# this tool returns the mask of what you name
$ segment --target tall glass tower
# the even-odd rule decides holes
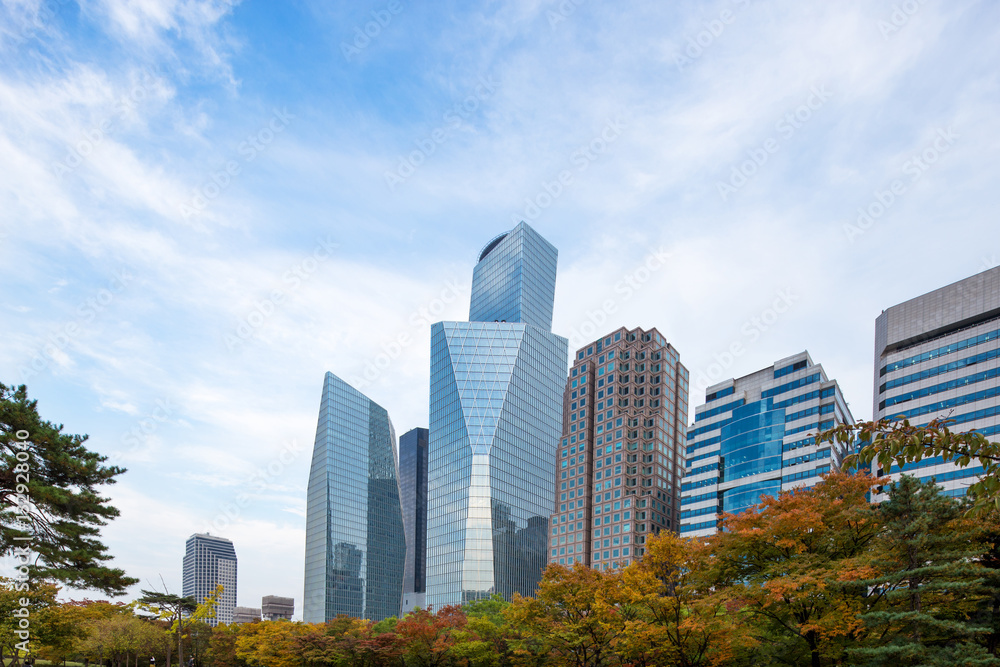
[[[399,441],[399,482],[403,512],[403,521],[407,547],[404,571],[402,613],[406,614],[416,607],[425,607],[426,580],[426,565],[428,429],[417,427],[403,434]]]
[[[194,534],[187,541],[183,563],[182,596],[193,597],[199,604],[215,592],[218,585],[223,585],[223,590],[217,601],[215,617],[205,621],[213,626],[233,623],[237,599],[237,558],[233,543],[228,539],[207,534]]]
[[[325,622],[340,614],[376,620],[399,615],[406,545],[404,535],[395,457],[395,433],[386,410],[331,373],[326,373],[308,488],[305,564],[304,622]]]
[[[557,258],[557,250],[524,222],[489,242],[481,252],[474,270],[469,322],[438,322],[431,328],[431,371],[428,469],[427,604],[435,608],[499,594],[509,598],[514,592],[533,595],[546,563],[549,516],[554,505],[555,455],[562,429],[562,394],[568,366],[568,340],[551,333]]]

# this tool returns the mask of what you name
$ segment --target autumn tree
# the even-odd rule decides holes
[[[858,616],[866,607],[867,588],[858,582],[871,577],[875,571],[869,562],[872,543],[881,528],[877,512],[867,497],[875,482],[869,475],[833,473],[812,488],[781,493],[777,498],[763,496],[759,506],[738,515],[725,515],[724,530],[708,539],[711,558],[705,560],[708,577],[739,609],[753,619],[755,637],[760,643],[759,659],[820,667],[843,659],[845,648],[857,640],[864,627]]]
[[[44,583],[35,583],[31,585],[11,579],[0,577],[0,667],[7,665],[18,665],[21,659],[38,640],[39,618],[44,611],[56,604],[55,600],[58,589],[54,584]],[[10,657],[10,663],[4,662]]]
[[[909,475],[904,475],[888,489],[889,498],[878,507],[882,528],[872,563],[878,574],[864,583],[872,589],[872,597],[883,597],[886,603],[860,616],[871,632],[871,646],[847,649],[853,661],[865,665],[1000,665],[1000,661],[976,641],[989,633],[989,629],[968,620],[987,593],[982,584],[989,572],[979,559],[982,551],[976,540],[980,531],[976,523],[964,516],[959,502],[942,494],[935,483],[920,481]]]
[[[281,620],[246,624],[241,625],[236,640],[236,657],[251,667],[300,667],[303,661],[300,652],[301,648],[296,639],[310,633],[313,629],[308,625]]]

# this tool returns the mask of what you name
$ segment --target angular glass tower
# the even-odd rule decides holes
[[[401,436],[399,442],[399,482],[407,549],[404,571],[402,613],[406,613],[417,607],[425,607],[426,579],[427,490],[428,428],[414,428]]]
[[[326,373],[308,488],[305,565],[304,622],[324,622],[340,614],[376,620],[400,614],[405,545],[395,457],[395,434],[386,410],[331,373]]]
[[[474,272],[469,322],[442,322],[432,325],[429,450],[428,457],[427,606],[438,608],[499,593],[508,599],[514,592],[533,595],[546,562],[548,518],[554,503],[555,455],[562,429],[562,395],[568,364],[568,341],[550,332],[555,285],[557,250],[524,222],[492,240],[481,252]]]
[[[205,621],[211,626],[233,623],[237,599],[237,558],[233,543],[228,539],[207,534],[194,534],[187,540],[183,566],[182,595],[186,597],[194,597],[199,604],[216,591],[217,585],[223,585],[223,591],[217,602],[215,617]]]

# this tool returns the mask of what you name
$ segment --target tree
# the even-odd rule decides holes
[[[211,635],[205,660],[213,667],[243,667],[247,664],[236,655],[236,641],[239,635],[240,625],[234,624],[222,624],[215,627]]]
[[[817,666],[843,659],[846,647],[856,644],[864,626],[857,615],[867,608],[867,587],[859,582],[876,574],[870,562],[871,545],[879,532],[878,514],[866,497],[877,481],[865,474],[848,475],[834,472],[812,488],[783,492],[776,498],[764,496],[760,505],[738,515],[724,515],[725,530],[707,539],[712,558],[706,559],[706,575],[716,589],[723,589],[732,604],[754,622],[753,632],[760,645],[757,660]]]
[[[85,654],[98,657],[102,660],[109,660],[116,667],[129,667],[133,658],[137,664],[139,655],[149,655],[158,651],[166,645],[167,639],[163,629],[156,626],[150,620],[137,617],[131,614],[122,614],[89,621],[86,626],[86,637],[79,644],[79,650]]]
[[[176,635],[179,661],[179,665],[183,667],[183,645],[184,629],[188,623],[210,617],[214,617],[214,609],[216,601],[222,590],[221,584],[213,594],[200,604],[192,597],[188,596],[184,597],[164,592],[143,590],[139,603],[142,608],[171,623],[171,633]],[[168,647],[167,660],[169,666],[170,660],[170,651]],[[185,618],[190,615],[190,622]]]
[[[22,385],[16,389],[0,384],[0,533],[0,556],[15,555],[26,565],[25,575],[37,580],[55,580],[77,588],[95,589],[110,595],[121,595],[138,580],[125,575],[125,571],[105,565],[111,558],[100,538],[100,527],[120,514],[98,491],[100,487],[115,483],[115,478],[125,472],[123,468],[103,465],[107,458],[85,448],[86,436],[63,434],[63,426],[40,419],[36,401],[28,399],[26,387]]]
[[[299,653],[301,645],[295,640],[310,633],[311,629],[309,625],[280,620],[241,625],[236,642],[236,656],[252,667],[300,667],[303,661]]]
[[[873,462],[887,472],[893,464],[902,467],[908,463],[918,463],[925,458],[938,457],[945,462],[952,462],[963,469],[975,463],[983,469],[979,480],[968,487],[965,495],[973,501],[969,510],[971,514],[980,515],[992,509],[1000,510],[1000,443],[990,441],[983,435],[974,431],[955,433],[948,428],[949,419],[935,419],[922,426],[911,425],[909,420],[896,417],[888,417],[881,420],[840,425],[817,436],[817,442],[827,441],[850,445],[858,441],[864,443],[857,452],[846,457],[844,463],[845,469],[869,465]]]
[[[934,482],[922,482],[909,475],[905,475],[889,487],[889,498],[878,507],[883,527],[872,563],[879,575],[863,582],[887,603],[860,615],[872,634],[873,646],[847,649],[851,658],[863,665],[1000,665],[1000,661],[976,641],[990,631],[968,620],[988,593],[982,584],[988,570],[979,560],[978,525],[964,517],[959,502],[943,495]]]
[[[58,588],[54,585],[47,583],[35,583],[29,587],[26,583],[0,577],[0,667],[5,666],[5,656],[11,656],[10,665],[18,665],[21,657],[28,653],[29,639],[33,642],[37,637],[39,626],[38,618],[44,610],[54,605]]]

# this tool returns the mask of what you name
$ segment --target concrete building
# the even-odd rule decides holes
[[[235,609],[233,616],[233,623],[240,624],[244,623],[259,622],[262,620],[261,609],[237,606]]]
[[[428,428],[414,428],[401,436],[399,442],[399,479],[404,529],[406,540],[406,561],[404,566],[402,613],[406,613],[417,607],[424,608],[426,604],[426,547],[427,525],[427,498]]]
[[[555,455],[561,432],[562,393],[567,369],[567,340],[551,332],[558,251],[524,222],[491,240],[480,253],[474,269],[469,322],[438,322],[431,327],[431,372],[428,465],[427,605],[435,608],[499,594],[508,599],[514,593],[534,594],[547,560],[548,517],[552,510]]]
[[[905,416],[912,424],[923,425],[935,418],[947,418],[954,422],[948,427],[956,431],[977,431],[993,440],[1000,431],[1000,266],[886,309],[876,318],[873,414],[875,418]],[[936,456],[905,466],[905,472],[925,480],[934,479],[948,496],[962,496],[982,471],[981,467],[972,465],[963,469]],[[890,470],[877,472],[889,480],[896,480],[903,471],[893,465]]]
[[[722,513],[739,513],[758,503],[762,495],[776,496],[780,491],[812,486],[820,480],[820,475],[840,466],[845,452],[838,445],[817,444],[814,436],[819,432],[853,420],[837,382],[828,378],[822,366],[814,364],[808,353],[804,351],[744,377],[728,380],[708,387],[704,404],[696,408],[696,416],[687,433],[686,473],[682,483],[681,537],[705,536],[716,532]]]
[[[182,595],[193,597],[199,604],[215,592],[218,585],[223,585],[222,594],[218,597],[215,617],[206,621],[213,626],[232,623],[237,601],[237,558],[233,543],[228,539],[207,534],[194,534],[187,540],[185,555],[183,561]]]
[[[282,619],[291,621],[294,613],[294,599],[289,597],[272,596],[263,596],[262,601],[261,613],[264,620],[274,621]]]
[[[342,614],[377,621],[400,613],[405,543],[396,468],[395,432],[386,410],[330,372],[325,378],[308,488],[305,563],[304,618],[306,623],[324,622]]]
[[[563,433],[556,461],[556,498],[549,536],[549,563],[566,564],[581,563],[601,569],[623,567],[642,555],[647,536],[666,530],[677,531],[680,512],[680,481],[684,473],[684,447],[688,409],[688,370],[680,363],[678,353],[655,328],[650,330],[620,328],[578,350],[565,387],[563,402]]]

